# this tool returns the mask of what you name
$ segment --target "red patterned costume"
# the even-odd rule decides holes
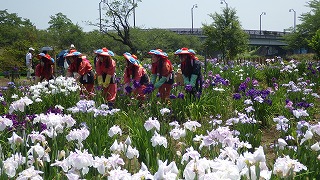
[[[53,70],[54,62],[53,58],[50,57],[50,55],[42,53],[40,53],[37,57],[40,61],[40,62],[36,67],[35,69],[36,83],[45,80],[49,81],[47,80],[53,79]]]
[[[124,89],[125,87],[124,91],[128,93],[128,86],[131,89],[130,85],[132,81],[133,87],[133,92],[137,97],[138,100],[144,100],[145,98],[144,90],[149,82],[149,78],[146,72],[146,71],[139,63],[136,56],[126,52],[126,53],[123,54],[124,56],[127,60],[127,65],[124,71],[124,84],[125,82]]]
[[[115,75],[116,66],[116,62],[110,56],[114,56],[113,52],[107,49],[108,48],[102,48],[104,49],[100,49],[95,52],[97,55],[98,60],[96,62],[96,71],[99,85],[102,85],[104,98],[105,98],[105,101],[109,103],[109,105],[113,104],[116,98],[117,90],[117,85]]]
[[[74,51],[70,51],[70,53],[65,56],[71,61],[71,63],[68,68],[67,75],[69,77],[73,77],[81,83],[85,88],[88,93],[92,93],[94,89],[94,75],[92,71],[92,67],[90,63],[87,59],[82,58],[82,54],[80,52]]]
[[[173,81],[174,83],[173,69],[172,65],[169,59],[168,60],[168,55],[160,49],[156,49],[158,50],[152,50],[148,53],[153,55],[152,56],[152,66],[151,71],[152,69],[151,83],[155,85],[154,86],[155,88],[159,88],[160,97],[163,101],[169,99],[170,94],[172,87]],[[158,82],[157,80],[158,77]]]

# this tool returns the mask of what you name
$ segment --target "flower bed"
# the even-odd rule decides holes
[[[2,142],[0,148],[0,179],[99,179],[103,178],[116,179],[284,179],[299,179],[312,178],[319,179],[319,154],[320,146],[318,141],[320,136],[319,111],[319,64],[314,63],[305,65],[295,61],[263,66],[245,62],[240,65],[230,67],[212,63],[204,76],[203,93],[191,98],[183,87],[175,84],[172,93],[170,103],[162,103],[154,91],[149,92],[147,99],[143,104],[119,90],[117,100],[113,108],[108,107],[103,101],[100,90],[96,90],[93,100],[79,96],[80,86],[71,78],[58,77],[54,80],[31,86],[18,86],[12,83],[7,87],[0,88],[0,138]],[[265,145],[262,131],[274,130],[274,142]]]

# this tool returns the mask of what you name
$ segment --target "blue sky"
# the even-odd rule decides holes
[[[136,26],[143,28],[191,28],[192,23],[191,16],[191,9],[195,3],[199,7],[193,9],[193,16],[194,28],[201,28],[203,23],[208,24],[212,24],[212,19],[207,15],[216,12],[221,14],[222,8],[226,7],[226,3],[220,4],[221,0],[143,0],[138,6],[136,10]],[[44,1],[36,0],[2,0],[1,5],[1,10],[7,9],[8,13],[17,13],[19,17],[30,19],[38,29],[45,29],[49,27],[48,23],[50,16],[60,12],[67,16],[73,23],[77,23],[82,27],[84,31],[88,31],[99,28],[87,25],[84,21],[99,22],[99,4],[100,0],[48,0]],[[260,14],[266,11],[266,15],[261,16],[261,30],[281,31],[294,25],[294,13],[288,11],[293,8],[296,12],[296,23],[300,24],[299,16],[310,11],[309,7],[306,6],[309,0],[225,0],[230,8],[234,8],[237,12],[241,24],[244,29],[259,30],[260,26]],[[133,25],[133,16],[130,23]],[[106,12],[102,9],[102,13]]]

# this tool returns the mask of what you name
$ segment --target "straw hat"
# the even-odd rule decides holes
[[[109,50],[106,48],[101,48],[103,49],[99,49],[95,51],[95,54],[102,56],[114,56],[114,53],[110,50]]]
[[[180,55],[184,54],[195,55],[196,54],[194,50],[193,49],[189,49],[184,47],[180,49],[178,49],[175,53],[175,55]]]
[[[39,60],[43,58],[42,57],[46,58],[47,60],[51,60],[54,64],[54,60],[55,59],[51,58],[52,57],[48,54],[41,53],[37,55],[37,57]]]
[[[122,55],[131,63],[136,66],[139,66],[139,61],[138,61],[136,56],[134,54],[132,55],[129,53],[127,52]]]
[[[79,53],[77,50],[70,50],[70,51],[67,55],[66,53],[66,57],[77,56],[81,56],[82,55],[80,51]]]
[[[163,52],[161,49],[157,49],[155,50],[151,50],[147,53],[150,54],[152,54],[164,57],[168,57],[167,53]]]

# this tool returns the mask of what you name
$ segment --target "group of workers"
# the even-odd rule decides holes
[[[126,60],[126,65],[123,76],[124,92],[127,94],[133,93],[138,100],[143,101],[148,93],[149,92],[158,89],[161,100],[165,101],[169,99],[170,94],[174,80],[175,75],[171,61],[168,59],[168,55],[160,49],[149,50],[152,61],[151,72],[151,76],[148,75],[146,70],[139,61],[136,55],[127,52],[123,54]],[[68,66],[66,76],[69,77],[74,77],[82,86],[85,91],[90,94],[93,94],[94,90],[95,79],[98,84],[102,89],[102,93],[105,100],[110,106],[115,102],[117,94],[116,69],[116,62],[113,58],[114,54],[111,50],[104,48],[99,49],[94,52],[96,54],[95,65],[95,74],[89,60],[87,60],[85,56],[74,48],[71,48],[64,56],[70,63]],[[181,64],[180,70],[183,81],[179,85],[184,85],[189,93],[194,95],[198,92],[201,92],[202,86],[201,64],[198,59],[194,50],[186,48],[176,50],[175,55],[179,56]],[[35,69],[36,82],[53,79],[53,68],[54,60],[49,54],[41,53],[36,56],[40,61],[40,62]]]

